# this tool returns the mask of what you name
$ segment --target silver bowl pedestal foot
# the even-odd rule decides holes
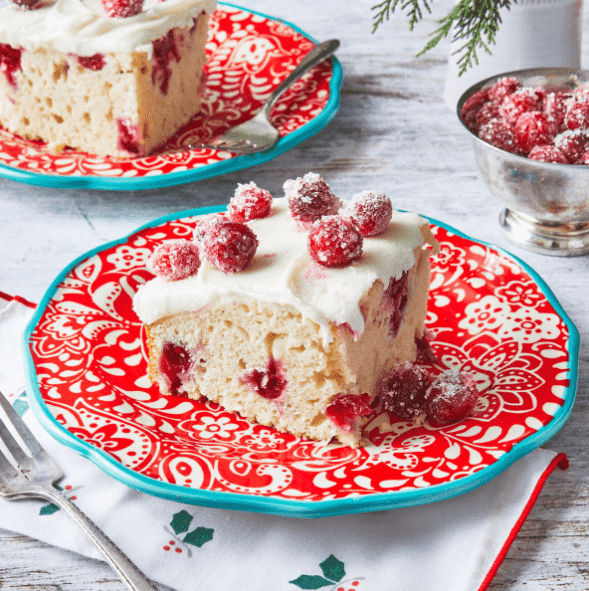
[[[589,222],[581,223],[567,222],[553,222],[543,221],[507,208],[500,213],[499,221],[509,240],[522,247],[541,254],[564,257],[577,256],[589,254]]]

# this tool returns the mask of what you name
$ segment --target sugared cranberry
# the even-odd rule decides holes
[[[589,164],[589,152],[586,152],[581,156],[577,162],[577,164],[582,164],[586,165]]]
[[[493,103],[487,103],[479,110],[477,114],[475,119],[476,123],[476,130],[480,129],[482,126],[495,119],[499,118],[499,110],[497,106]]]
[[[488,95],[490,100],[492,101],[498,106],[502,103],[506,96],[510,95],[522,88],[522,84],[517,79],[510,77],[504,77],[498,81],[491,87],[489,89]]]
[[[9,2],[18,6],[22,9],[25,10],[29,10],[37,8],[40,3],[40,0],[9,0]]]
[[[118,132],[118,148],[121,150],[137,156],[142,155],[143,151],[140,145],[139,126],[128,119],[120,118],[116,120]]]
[[[204,254],[209,263],[225,273],[232,273],[244,270],[249,266],[256,252],[259,242],[253,231],[244,224],[236,222],[224,222],[211,228],[204,238]]]
[[[242,223],[255,219],[267,217],[270,214],[273,198],[269,191],[257,187],[253,181],[247,184],[239,184],[228,206],[227,210],[231,220]]]
[[[472,130],[478,129],[477,124],[477,117],[478,113],[489,100],[489,88],[482,88],[474,93],[466,100],[461,109],[461,118],[468,127]]]
[[[399,279],[390,278],[388,286],[383,294],[383,304],[390,314],[389,325],[389,336],[395,339],[403,319],[405,310],[408,302],[408,272],[404,272]]]
[[[148,261],[148,269],[159,277],[172,281],[180,280],[188,277],[196,273],[200,265],[199,250],[196,244],[186,240],[179,239],[167,241],[161,245],[153,252]]]
[[[153,41],[152,85],[156,86],[159,82],[159,87],[163,95],[168,93],[169,83],[172,73],[170,65],[172,60],[180,62],[180,55],[174,34],[174,29],[170,29],[164,36]]]
[[[321,265],[328,267],[336,267],[347,266],[362,256],[363,239],[352,221],[347,218],[333,215],[324,217],[314,223],[308,235],[308,250],[311,258]]]
[[[338,211],[341,205],[341,201],[331,191],[323,179],[317,174],[309,172],[305,175],[294,180],[290,179],[284,183],[284,190],[292,216],[296,219],[305,224],[310,224],[324,216],[335,215]]]
[[[542,98],[532,88],[524,88],[509,95],[503,100],[499,108],[500,115],[511,125],[515,125],[520,116],[525,112],[538,111],[542,109]]]
[[[564,128],[564,119],[567,107],[567,103],[572,96],[570,92],[562,90],[555,90],[557,91],[547,92],[543,101],[543,111],[553,125],[555,130],[560,131]]]
[[[182,345],[170,343],[166,343],[163,348],[162,355],[160,362],[160,371],[166,376],[169,381],[169,389],[172,394],[178,394],[180,388],[183,382],[183,378],[192,366],[192,359],[190,354]]]
[[[429,389],[426,395],[426,413],[428,421],[435,426],[440,426],[452,423],[463,419],[472,411],[479,397],[479,392],[473,377],[469,372],[446,372],[438,377]]]
[[[211,213],[213,214],[208,214],[201,217],[196,222],[193,234],[193,240],[198,244],[203,244],[206,236],[212,228],[224,222],[229,221],[227,217],[224,213]]]
[[[478,135],[480,139],[500,149],[514,153],[518,151],[517,144],[514,131],[511,125],[504,121],[499,119],[491,121],[482,127]]]
[[[589,129],[589,97],[584,100],[580,101],[574,101],[568,104],[564,120],[566,128],[571,130],[578,129]]]
[[[544,113],[535,111],[524,113],[518,118],[515,127],[515,135],[517,143],[522,152],[527,154],[533,147],[550,143],[553,137],[553,129]]]
[[[555,163],[568,164],[569,162],[565,155],[556,147],[552,145],[542,145],[533,147],[528,155],[528,159],[538,161]]]
[[[408,363],[396,367],[379,379],[376,389],[376,397],[381,408],[404,420],[412,420],[424,413],[426,401],[426,394],[434,379],[430,372],[423,368],[412,364]]]
[[[242,377],[241,381],[260,396],[267,399],[274,400],[278,398],[285,392],[287,384],[283,365],[282,361],[278,360],[273,357],[269,357],[265,370],[254,369],[245,373]]]
[[[577,129],[575,130],[568,130],[558,135],[554,139],[554,146],[560,150],[570,163],[576,163],[586,151],[586,147],[588,142],[588,138],[586,130]]]
[[[14,48],[7,44],[0,43],[0,70],[4,75],[9,85],[15,90],[17,89],[16,71],[22,70],[21,65],[21,58],[23,50],[22,48]]]
[[[371,406],[371,399],[370,395],[365,393],[360,395],[344,394],[339,393],[335,396],[325,410],[325,414],[330,421],[339,429],[349,433],[355,429],[358,417],[369,416],[373,410]]]
[[[392,204],[390,198],[383,193],[371,191],[363,191],[353,197],[347,211],[347,215],[352,219],[363,238],[382,234],[387,228],[392,217]]]
[[[134,16],[142,12],[143,6],[143,0],[101,0],[102,11],[105,16],[112,17],[126,18],[129,17]]]
[[[77,56],[77,61],[80,66],[87,69],[98,71],[104,68],[105,64],[105,58],[103,54],[99,53],[90,56]]]

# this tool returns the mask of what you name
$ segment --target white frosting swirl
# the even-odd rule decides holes
[[[30,50],[35,50],[43,47],[66,53],[88,56],[98,53],[110,53],[144,51],[151,55],[152,42],[166,34],[171,28],[191,26],[194,18],[203,12],[212,13],[216,7],[216,0],[145,0],[143,11],[135,16],[124,18],[113,18],[102,15],[99,0],[41,0],[40,7],[33,10],[23,10],[12,4],[0,8],[0,42]]]
[[[414,250],[425,243],[422,229],[428,222],[416,214],[395,211],[386,231],[381,235],[364,239],[362,258],[347,267],[337,268],[323,267],[312,261],[307,250],[307,232],[298,231],[289,213],[286,199],[274,199],[271,216],[247,223],[259,239],[259,248],[249,269],[233,274],[224,274],[203,260],[197,275],[178,281],[167,281],[157,277],[139,288],[134,299],[134,310],[143,323],[150,324],[167,316],[198,310],[206,305],[257,300],[291,307],[321,326],[325,344],[332,339],[328,326],[329,322],[340,324],[347,323],[356,334],[361,334],[364,329],[364,320],[358,306],[359,301],[378,278],[387,286],[391,277],[400,278],[403,272],[409,270],[415,262]]]

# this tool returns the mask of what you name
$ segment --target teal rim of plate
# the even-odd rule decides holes
[[[237,156],[228,160],[202,166],[189,170],[135,178],[114,178],[95,175],[75,176],[48,174],[26,171],[0,163],[0,176],[17,182],[50,188],[112,190],[116,191],[137,190],[147,190],[180,185],[203,180],[263,164],[277,157],[318,133],[334,119],[338,111],[340,103],[340,88],[343,80],[342,67],[338,59],[332,54],[332,76],[329,84],[330,92],[329,100],[321,113],[304,125],[286,136],[282,137],[271,149],[254,154]],[[248,12],[284,24],[317,44],[318,41],[290,22],[233,4],[221,2],[219,4]]]
[[[493,463],[479,471],[455,481],[423,488],[370,494],[334,500],[304,501],[188,488],[165,482],[134,472],[101,450],[76,437],[58,422],[45,404],[39,389],[36,370],[29,347],[29,340],[42,314],[64,277],[79,264],[100,252],[125,243],[138,232],[175,219],[223,211],[227,206],[209,206],[179,212],[161,217],[140,227],[125,237],[91,250],[77,258],[58,275],[46,292],[36,309],[23,335],[22,344],[27,390],[32,410],[43,427],[58,441],[79,453],[115,479],[134,489],[156,496],[189,504],[290,517],[313,518],[378,511],[420,505],[452,498],[468,492],[492,480],[516,461],[548,441],[564,424],[570,415],[576,395],[580,339],[578,331],[546,283],[528,264],[502,248],[473,238],[438,220],[425,216],[432,224],[443,228],[453,234],[489,248],[514,261],[531,276],[568,328],[569,377],[570,381],[563,395],[563,405],[558,409],[549,423],[516,444]]]

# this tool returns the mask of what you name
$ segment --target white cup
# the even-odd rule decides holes
[[[463,92],[478,81],[507,71],[540,67],[558,67],[581,68],[582,0],[519,0],[516,4],[512,4],[510,10],[501,9],[502,22],[496,35],[496,44],[490,46],[491,55],[483,49],[477,49],[477,56],[479,63],[469,67],[460,77],[457,62],[459,55],[454,53],[464,44],[464,40],[453,41],[451,45],[444,95],[444,100],[448,107],[455,111],[457,103]]]

